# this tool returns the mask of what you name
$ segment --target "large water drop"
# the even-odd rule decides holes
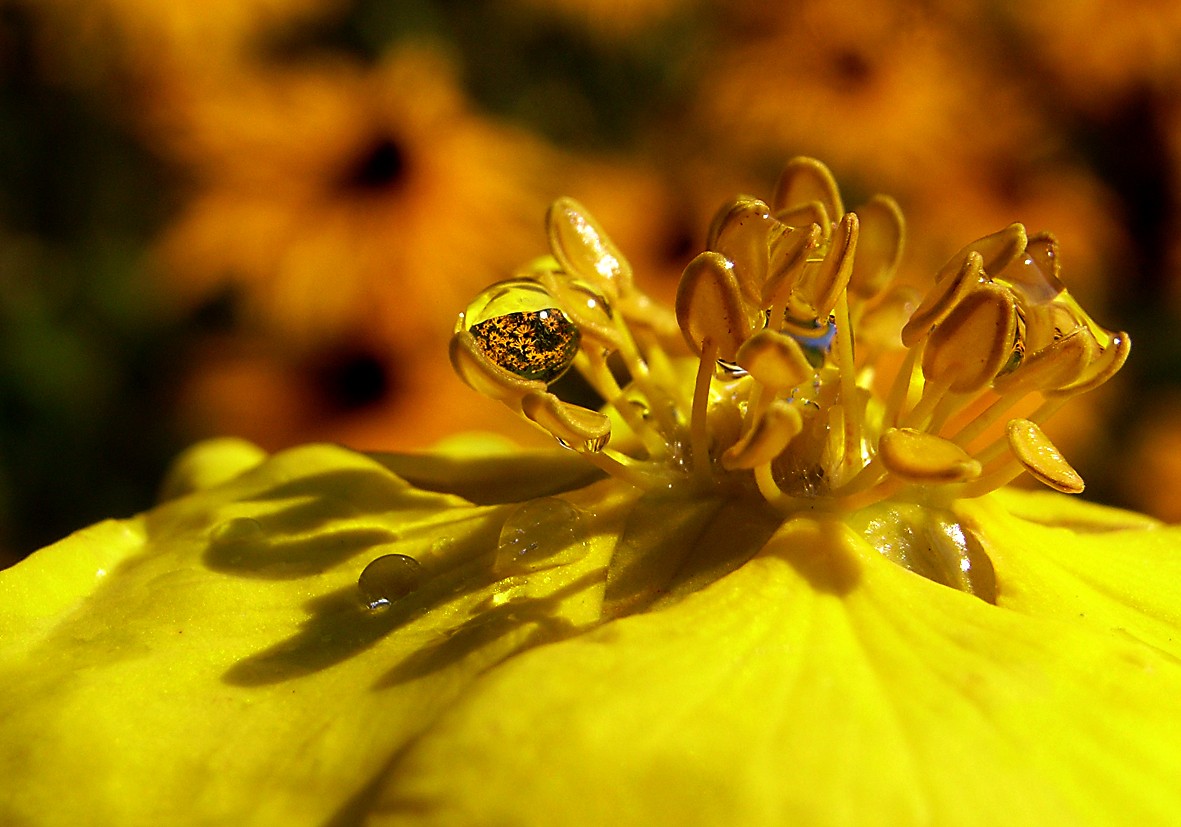
[[[507,518],[500,533],[494,566],[497,574],[503,576],[516,575],[575,562],[589,554],[590,544],[585,522],[579,510],[562,499],[550,497],[527,501],[516,508]]]
[[[579,330],[544,287],[528,279],[515,279],[494,284],[479,294],[460,317],[460,326],[471,334],[479,350],[498,366],[525,379],[552,382],[569,368],[577,354],[581,337]]]
[[[358,586],[363,600],[370,609],[379,609],[387,606],[413,592],[422,581],[422,566],[416,559],[400,554],[387,554],[375,559],[366,566],[358,578]]]

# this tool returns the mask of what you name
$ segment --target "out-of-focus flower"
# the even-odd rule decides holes
[[[208,442],[181,456],[164,486],[165,502],[143,516],[93,526],[0,575],[0,701],[0,766],[13,787],[0,812],[8,823],[136,822],[294,824],[920,824],[1170,823],[1181,810],[1181,733],[1174,709],[1181,686],[1181,533],[1137,514],[999,487],[1023,470],[1061,491],[1083,483],[1037,426],[1069,397],[1101,384],[1122,366],[1129,340],[1097,325],[1061,283],[1055,242],[1012,224],[961,249],[922,299],[891,283],[904,235],[898,206],[878,195],[848,213],[823,166],[797,158],[768,203],[746,196],[725,205],[678,287],[675,315],[655,305],[635,286],[628,261],[588,213],[569,198],[554,203],[547,220],[552,254],[476,297],[458,321],[450,356],[463,379],[565,443],[571,451],[523,452],[471,441],[428,455],[363,455],[321,444],[266,456],[238,440]],[[571,366],[608,401],[602,413],[558,398],[549,388]],[[1043,400],[1031,417],[1010,418],[1011,405],[1030,395]],[[681,335],[697,358],[672,359],[669,334]],[[989,421],[1008,421],[1005,438],[987,438]]]
[[[695,100],[700,124],[725,143],[781,157],[784,151],[823,152],[841,172],[904,189],[919,174],[938,181],[946,164],[963,164],[1024,145],[1038,122],[1021,102],[1020,91],[1001,74],[987,71],[988,62],[974,52],[978,41],[964,37],[922,4],[862,2],[838,5],[810,0],[785,11],[763,4],[741,4],[718,13],[744,36],[724,39],[703,63],[708,69]]]
[[[1121,462],[1123,487],[1122,494],[1138,508],[1171,522],[1181,522],[1181,398],[1171,395],[1152,404],[1133,434],[1127,457]]]
[[[181,432],[199,435],[231,433],[271,450],[312,441],[340,442],[362,450],[411,450],[434,444],[459,431],[493,431],[522,444],[542,444],[541,435],[492,401],[475,398],[454,375],[441,345],[398,351],[363,337],[332,342],[313,348],[289,348],[275,338],[241,334],[207,341],[192,352],[176,405]]]
[[[1079,2],[1053,2],[1037,4],[1036,8],[1010,1],[995,6],[1004,16],[1005,26],[1021,38],[1031,64],[1049,73],[1059,93],[1066,93],[1077,106],[1097,114],[1119,107],[1145,90],[1174,91],[1181,66],[1181,7],[1169,0],[1153,0],[1128,5],[1114,0],[1083,0]]]
[[[161,105],[156,120],[161,144],[191,170],[198,183],[193,198],[163,239],[159,250],[165,276],[196,302],[227,284],[237,285],[254,316],[298,341],[329,340],[356,328],[381,341],[403,346],[436,334],[455,305],[477,285],[502,274],[525,255],[533,217],[544,202],[548,153],[542,144],[523,133],[480,117],[469,109],[448,62],[435,52],[407,47],[371,71],[340,63],[228,77],[224,86],[181,89]]]

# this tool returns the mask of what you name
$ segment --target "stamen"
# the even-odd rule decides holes
[[[905,231],[905,222],[900,208],[894,199],[883,195],[876,195],[865,204],[857,207],[855,211],[860,223],[856,257],[848,290],[859,299],[866,300],[878,295],[892,279],[901,261]]]
[[[909,428],[892,428],[884,432],[879,443],[879,457],[883,465],[893,474],[906,482],[922,484],[943,484],[968,481],[979,476],[981,472],[981,464],[972,458],[955,443],[929,433]]]
[[[816,201],[822,204],[830,217],[843,215],[844,211],[837,183],[826,165],[814,159],[806,157],[795,157],[787,163],[777,182],[771,204],[775,212],[793,208],[811,201]]]
[[[845,293],[852,275],[854,255],[858,239],[859,223],[856,214],[848,213],[840,221],[834,231],[827,254],[819,264],[804,267],[787,295],[787,311],[790,316],[799,319],[828,319],[840,296]]]
[[[712,251],[699,254],[686,268],[678,287],[675,306],[677,319],[687,342],[696,353],[703,354],[703,344],[708,338],[717,350],[717,357],[732,362],[739,348],[755,332],[756,316],[743,302],[733,263],[720,254]]]
[[[672,314],[634,286],[630,264],[586,209],[570,198],[555,201],[546,218],[552,254],[481,294],[462,315],[451,343],[452,365],[467,383],[516,410],[603,470],[633,486],[665,486],[680,478],[696,486],[744,474],[771,505],[789,515],[803,509],[855,510],[894,495],[929,505],[984,494],[1026,471],[1058,491],[1081,492],[1083,482],[1039,428],[1070,397],[1107,382],[1122,367],[1131,346],[1127,334],[1107,332],[1080,307],[1061,282],[1057,241],[1014,224],[966,245],[941,268],[921,302],[913,288],[891,282],[899,266],[906,225],[895,201],[879,195],[847,214],[829,169],[810,158],[789,161],[769,203],[744,195],[723,206],[710,225],[707,250],[693,259],[682,275]],[[609,446],[612,417],[559,399],[546,387],[571,366],[582,374],[636,437]],[[1004,436],[982,447],[976,443],[1032,394],[1042,401],[1028,418],[1010,420]],[[671,359],[664,347],[675,346],[677,328],[696,363]],[[610,365],[608,355],[627,373],[625,388]]]
[[[903,344],[907,347],[913,347],[929,332],[932,327],[940,322],[971,292],[980,286],[983,275],[983,260],[979,253],[970,250],[965,257],[953,277],[936,283],[935,287],[927,294],[903,329],[901,336]]]
[[[694,470],[699,477],[708,477],[710,470],[710,438],[707,421],[708,407],[711,383],[719,349],[712,339],[706,338],[702,343],[702,352],[696,375],[690,421],[690,444],[692,452]]]
[[[759,465],[771,463],[803,429],[803,420],[798,410],[781,399],[772,403],[742,437],[721,455],[721,465],[728,470],[751,469]]]
[[[630,264],[585,208],[572,198],[564,197],[554,201],[547,214],[546,221],[551,250],[566,272],[589,281],[611,298],[616,299],[630,291],[632,286],[632,272]]]
[[[1013,419],[1007,427],[1008,443],[1012,451],[1012,458],[996,470],[981,478],[973,485],[968,487],[969,496],[976,496],[979,489],[992,490],[1010,482],[1024,470],[1046,485],[1064,493],[1081,493],[1084,489],[1084,482],[1040,428],[1033,421],[1022,419]]]
[[[980,286],[957,304],[942,322],[938,324],[928,339],[922,362],[923,373],[927,380],[956,393],[976,393],[989,385],[1007,361],[1012,351],[1016,324],[1016,310],[1013,298],[1000,288],[988,284]]]
[[[736,354],[736,363],[750,374],[755,380],[773,393],[787,390],[799,385],[814,375],[814,369],[807,359],[797,341],[791,336],[768,328],[758,332],[740,346]]]
[[[733,263],[744,299],[752,305],[760,302],[763,285],[767,278],[771,236],[781,224],[770,216],[770,207],[759,199],[743,196],[723,207],[715,218],[707,237],[707,249],[721,254]]]
[[[844,440],[841,459],[835,470],[834,485],[839,485],[860,468],[864,461],[862,453],[862,410],[859,391],[856,382],[853,333],[847,294],[842,289],[836,307],[837,325],[835,346],[840,385],[840,401]]]
[[[521,408],[525,416],[551,433],[560,441],[581,452],[597,452],[602,450],[610,439],[611,425],[609,418],[598,412],[564,402],[551,393],[528,393],[521,401]]]

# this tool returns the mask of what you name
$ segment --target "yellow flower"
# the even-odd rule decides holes
[[[1109,378],[1127,354],[1127,337],[1101,329],[1061,285],[1053,240],[1013,225],[964,247],[922,299],[890,286],[904,232],[898,207],[880,195],[847,213],[824,166],[797,158],[769,202],[739,197],[718,213],[705,251],[684,272],[674,314],[654,305],[634,286],[628,261],[582,207],[562,198],[547,217],[552,254],[477,297],[460,317],[450,354],[462,378],[558,437],[572,449],[526,453],[471,439],[426,455],[366,455],[318,444],[271,455],[234,439],[199,445],[178,460],[152,512],[90,527],[0,575],[0,768],[9,786],[0,810],[4,823],[471,824],[1171,824],[1181,815],[1181,725],[1175,711],[1181,687],[1181,533],[1133,513],[997,486],[1024,469],[1061,490],[1083,484],[1035,424],[1063,399]],[[571,366],[607,400],[602,413],[554,396],[549,384]],[[1043,400],[1029,418],[1007,414],[1026,395]],[[684,337],[697,359],[672,358],[672,336]],[[989,420],[1008,421],[1002,440],[987,439]]]
[[[197,181],[196,193],[164,236],[158,249],[165,274],[181,294],[200,301],[227,283],[241,288],[249,314],[301,342],[329,341],[355,330],[402,348],[436,336],[458,302],[527,255],[531,243],[530,218],[549,200],[543,191],[552,154],[531,136],[473,113],[458,84],[453,65],[435,50],[405,46],[370,70],[339,61],[279,70],[242,71],[182,86],[154,105],[149,119],[162,152],[183,164]]]
[[[790,5],[757,3],[723,4],[719,24],[725,36],[711,54],[694,105],[696,121],[727,146],[737,146],[760,157],[787,151],[823,152],[837,168],[871,183],[884,181],[892,187],[910,186],[917,178],[941,179],[946,168],[978,164],[992,157],[1020,155],[1039,135],[1036,108],[1025,103],[1017,86],[994,67],[991,55],[980,46],[978,24],[959,30],[948,8],[928,4],[859,2],[838,4],[804,0]]]
[[[1004,22],[1031,53],[1034,65],[1045,73],[1063,95],[1084,110],[1099,114],[1113,112],[1144,91],[1171,93],[1181,62],[1181,50],[1177,46],[1181,30],[1181,8],[1170,2],[1146,2],[1130,6],[1106,0],[1083,0],[1079,2],[1038,4],[1036,9],[1021,8],[1011,3],[999,4],[995,10],[1002,13]]]

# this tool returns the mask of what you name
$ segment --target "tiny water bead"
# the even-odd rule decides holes
[[[388,606],[413,592],[422,583],[423,573],[421,564],[413,558],[402,554],[387,554],[374,559],[363,569],[358,579],[358,587],[364,604],[371,609],[380,609]]]
[[[566,501],[555,497],[547,497],[526,502],[514,509],[506,519],[500,532],[493,569],[500,576],[517,575],[576,562],[589,554],[590,546],[587,525],[579,509]]]
[[[544,287],[536,282],[525,279],[514,279],[493,285],[478,296],[461,316],[459,325],[471,334],[479,350],[498,366],[524,379],[548,383],[558,378],[570,367],[578,351],[581,335],[579,330]]]
[[[815,319],[803,323],[788,316],[784,318],[783,330],[799,344],[809,363],[817,369],[823,366],[833,346],[837,331],[836,320],[830,317],[825,323]]]

